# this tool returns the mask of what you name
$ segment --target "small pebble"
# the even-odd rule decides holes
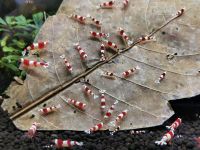
[[[16,104],[18,108],[22,108],[22,105],[18,102],[16,102]]]
[[[35,116],[33,113],[30,117],[30,119],[34,118]]]
[[[17,108],[14,106],[12,106],[13,110],[15,110]]]

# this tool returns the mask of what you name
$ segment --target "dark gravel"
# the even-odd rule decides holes
[[[75,146],[71,149],[78,150],[140,150],[138,149],[145,150],[169,149],[176,150],[188,150],[190,149],[197,150],[197,144],[194,138],[200,136],[200,119],[198,115],[197,116],[197,111],[192,111],[185,113],[175,115],[166,122],[161,126],[145,129],[146,133],[134,135],[130,135],[130,131],[121,131],[112,136],[110,135],[109,131],[98,132],[90,135],[86,134],[82,132],[68,131],[38,131],[36,137],[33,139],[29,139],[24,136],[26,132],[16,129],[16,128],[8,117],[8,114],[0,108],[0,150],[11,150],[15,149],[26,150],[37,150],[48,149],[43,146],[49,145],[51,140],[55,138],[70,139],[72,140],[83,141],[84,145],[81,147]],[[183,124],[176,130],[174,139],[170,145],[162,147],[156,146],[154,143],[155,141],[160,139],[165,132],[167,131],[164,125],[168,125],[176,119],[177,115],[182,118]],[[54,148],[49,148],[50,149]]]

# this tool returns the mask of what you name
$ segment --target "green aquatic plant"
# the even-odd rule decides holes
[[[44,13],[40,12],[39,13],[33,14],[31,19],[27,18],[22,15],[18,16],[8,16],[4,18],[6,19],[0,18],[0,65],[0,69],[4,69],[6,71],[10,71],[14,72],[15,75],[22,75],[22,74],[18,67],[18,61],[21,56],[22,50],[29,44],[33,41],[39,30],[44,22]]]

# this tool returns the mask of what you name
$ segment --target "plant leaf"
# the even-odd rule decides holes
[[[6,45],[8,38],[9,40],[9,35],[6,35],[1,41],[1,47],[7,46]]]
[[[11,64],[3,64],[7,67],[6,68],[10,69],[15,72],[19,72],[18,66],[17,68],[15,65]]]
[[[27,23],[29,24],[34,22],[33,21],[32,19],[27,19]]]
[[[10,61],[12,61],[15,60],[13,61],[19,60],[20,56],[16,55],[7,55],[9,56],[5,56],[4,58]]]
[[[7,25],[5,21],[0,17],[0,24],[5,25]]]
[[[20,37],[27,38],[31,38],[29,37],[33,38],[31,36],[32,32],[30,35],[30,32],[29,32],[23,31],[25,32],[17,33],[13,36],[15,37],[22,38]]]
[[[22,15],[15,17],[15,21],[16,20],[18,25],[27,25],[27,21],[25,17]]]
[[[16,49],[12,47],[10,47],[4,46],[3,48],[3,52],[12,52],[16,51]]]
[[[44,21],[43,22],[44,17],[42,12],[38,12],[40,13],[33,14],[33,20],[35,24],[38,28],[41,27]]]
[[[10,30],[2,28],[0,28],[0,32],[9,32]]]
[[[12,40],[15,45],[18,45],[16,46],[22,49],[24,48],[26,44],[23,40],[18,40],[14,39]]]
[[[25,30],[29,30],[31,29],[27,26],[23,25],[17,25],[13,27],[16,29],[21,29]]]
[[[7,24],[9,25],[13,25],[17,22],[14,21],[14,16],[7,16],[5,19]]]

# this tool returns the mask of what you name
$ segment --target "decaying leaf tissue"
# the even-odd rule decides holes
[[[200,67],[199,46],[200,36],[198,27],[200,24],[198,13],[200,7],[199,2],[165,1],[157,1],[149,3],[148,1],[119,1],[87,0],[89,1],[69,0],[64,0],[57,14],[47,19],[36,39],[34,44],[28,47],[24,52],[24,58],[21,59],[21,67],[27,72],[27,76],[23,86],[13,82],[6,92],[11,97],[2,103],[2,107],[8,111],[15,125],[20,129],[27,130],[32,126],[29,136],[33,136],[36,128],[43,130],[73,130],[84,131],[88,133],[108,129],[112,131],[150,127],[162,124],[166,120],[173,115],[173,111],[167,101],[198,95],[200,92],[200,78],[199,71]],[[164,144],[170,140],[168,136],[164,136],[161,141],[157,141],[158,144]],[[18,102],[23,108],[12,109]],[[39,58],[33,55],[35,52],[39,54]],[[170,130],[168,134],[171,136],[174,130]],[[43,108],[43,104],[48,105]],[[77,110],[76,114],[73,110]],[[80,145],[83,143],[75,143]]]

